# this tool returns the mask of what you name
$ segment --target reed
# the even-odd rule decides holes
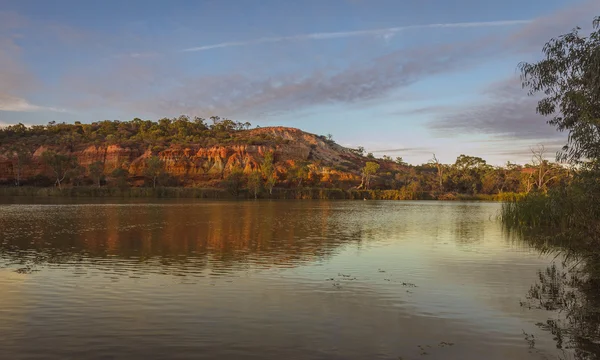
[[[78,186],[58,188],[54,187],[37,187],[24,186],[20,187],[0,187],[0,196],[6,197],[13,196],[45,197],[104,198],[192,198],[215,199],[254,199],[254,195],[246,189],[241,189],[236,196],[224,189],[214,188],[180,187],[128,187],[124,188],[114,187]],[[274,188],[271,195],[264,191],[258,197],[263,199],[326,200],[438,200],[459,201],[506,201],[519,196],[519,194],[505,193],[494,195],[477,194],[473,195],[449,193],[425,192],[412,191],[406,187],[396,190],[364,190],[332,188]]]

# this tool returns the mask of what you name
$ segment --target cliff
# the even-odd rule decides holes
[[[266,153],[272,152],[277,179],[280,184],[287,183],[289,169],[299,164],[306,164],[308,169],[307,180],[317,180],[322,183],[345,187],[357,186],[360,182],[360,170],[368,160],[351,149],[343,147],[324,137],[287,127],[266,127],[256,129],[235,131],[235,136],[212,144],[170,142],[164,143],[160,146],[130,141],[125,144],[112,144],[108,141],[88,141],[81,139],[68,146],[63,144],[38,145],[33,141],[32,155],[26,166],[22,166],[21,179],[24,183],[36,176],[44,175],[52,179],[53,171],[42,162],[42,154],[49,150],[74,156],[83,168],[88,169],[91,164],[99,162],[103,165],[103,172],[107,177],[117,168],[128,169],[131,183],[139,185],[143,179],[148,157],[157,156],[163,161],[165,173],[179,185],[189,186],[216,185],[228,175],[233,168],[241,168],[245,174],[260,168]],[[0,182],[5,183],[13,181],[17,165],[15,156],[10,156],[10,152],[5,151],[0,158]]]

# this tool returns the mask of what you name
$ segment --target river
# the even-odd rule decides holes
[[[148,201],[142,202],[19,200],[5,200],[0,207],[0,359],[462,359],[555,359],[559,353],[551,336],[534,325],[550,317],[547,311],[523,308],[520,304],[538,275],[553,259],[506,235],[496,218],[501,204],[484,202],[388,201]]]

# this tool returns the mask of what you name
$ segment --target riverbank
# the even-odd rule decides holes
[[[535,193],[502,204],[501,219],[507,233],[512,233],[543,254],[549,254],[558,260],[544,271],[539,272],[537,281],[526,295],[526,300],[521,302],[523,307],[561,312],[559,316],[551,317],[541,328],[556,334],[557,346],[576,349],[578,355],[575,359],[597,359],[600,353],[600,187],[597,182],[598,173],[584,172],[578,174],[569,185],[549,191],[547,194]]]
[[[54,187],[0,187],[0,196],[56,197],[131,198],[192,198],[215,199],[252,199],[255,197],[247,191],[240,191],[236,197],[225,189],[213,188],[176,187],[159,187],[155,188],[141,187],[118,188],[114,187],[93,187],[82,186],[78,187],[65,187],[61,189]],[[483,194],[467,194],[415,192],[408,192],[401,190],[348,190],[333,188],[300,188],[290,189],[274,188],[272,194],[262,193],[257,198],[270,199],[295,199],[299,200],[310,199],[335,200],[442,200],[451,201],[455,200],[492,201],[506,201],[523,195],[513,193],[503,193],[491,195]]]

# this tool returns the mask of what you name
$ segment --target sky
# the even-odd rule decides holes
[[[460,154],[479,156],[496,165],[512,162],[525,163],[531,159],[530,147],[543,143],[551,157],[567,139],[535,112],[536,100],[521,88],[517,63],[540,60],[544,43],[578,26],[589,30],[595,15],[600,15],[600,0],[321,0],[235,0],[159,1],[0,0],[0,125],[109,120],[157,119],[182,115],[209,117],[215,115],[261,126],[292,126],[316,134],[332,134],[335,141],[349,147],[362,146],[377,156],[400,156],[412,164],[426,163],[434,155],[444,163],[453,163]]]

